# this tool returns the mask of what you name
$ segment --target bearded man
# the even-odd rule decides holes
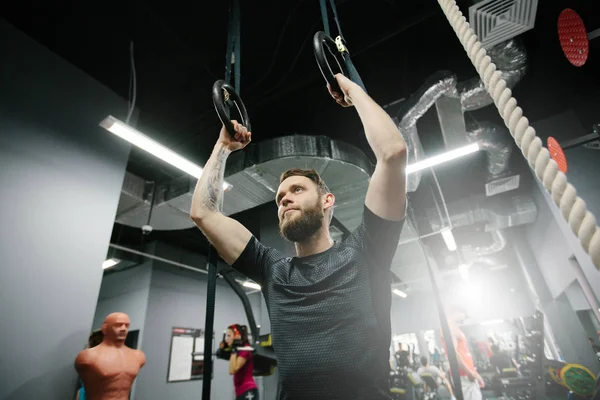
[[[260,284],[270,317],[273,346],[278,360],[279,400],[389,399],[389,347],[391,340],[390,308],[391,304],[391,265],[404,221],[406,204],[406,145],[394,122],[385,111],[370,98],[362,88],[339,73],[336,78],[343,93],[329,92],[339,105],[355,107],[364,127],[366,138],[376,157],[377,163],[366,194],[362,223],[343,242],[334,242],[328,232],[336,199],[316,171],[293,168],[282,173],[276,197],[281,235],[295,244],[296,256],[289,258],[278,250],[264,245],[238,222],[222,214],[223,186],[226,159],[231,152],[244,148],[251,141],[251,134],[242,125],[234,123],[235,133],[223,129],[195,189],[190,216],[227,263]]]

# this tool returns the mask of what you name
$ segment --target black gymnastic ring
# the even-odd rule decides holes
[[[323,31],[319,31],[314,35],[313,42],[313,48],[315,57],[320,70],[323,76],[332,89],[332,91],[342,94],[342,92],[335,78],[335,75],[327,58],[327,51],[332,55],[338,66],[342,74],[347,77],[348,73],[344,55],[338,51],[335,41]]]
[[[241,117],[242,121],[237,121],[241,124],[250,132],[251,130],[249,117],[245,106],[242,100],[233,87],[225,82],[224,80],[218,80],[213,84],[212,93],[213,103],[218,116],[224,126],[232,137],[235,136],[235,130],[231,120],[229,110],[232,107],[226,104],[229,99],[236,107]]]

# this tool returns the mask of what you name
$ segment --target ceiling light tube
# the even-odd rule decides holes
[[[102,268],[105,270],[109,268],[111,268],[118,264],[120,261],[120,260],[112,258],[105,260],[102,265]]]
[[[259,284],[249,281],[245,281],[243,284],[243,286],[257,290],[261,290],[261,286]]]
[[[456,251],[457,249],[457,245],[451,230],[450,228],[445,228],[440,231],[444,240],[449,251]]]
[[[406,173],[409,174],[423,169],[432,167],[464,156],[478,151],[480,146],[476,143],[474,143],[469,145],[452,150],[420,161],[409,165],[406,168]]]
[[[398,289],[393,289],[392,292],[402,298],[406,298],[408,295],[404,292]]]
[[[145,151],[198,179],[200,178],[203,168],[193,163],[166,147],[112,116],[108,116],[104,120],[100,122],[100,126]],[[232,186],[228,183],[224,181],[223,189],[228,190]]]

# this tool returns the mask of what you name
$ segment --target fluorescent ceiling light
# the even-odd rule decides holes
[[[449,251],[453,251],[457,250],[457,245],[456,243],[453,235],[451,229],[447,228],[441,229],[441,233],[448,249]]]
[[[203,168],[195,164],[145,135],[121,121],[111,116],[109,116],[99,123],[103,128],[160,159],[170,164],[194,177],[199,179],[202,173]],[[227,190],[232,186],[225,181],[222,189]]]
[[[408,295],[404,292],[398,289],[393,289],[392,292],[402,298],[406,298]]]
[[[493,325],[505,323],[503,319],[496,319],[498,320],[493,320],[482,322],[481,321],[481,325]]]
[[[476,143],[474,143],[469,145],[446,152],[412,164],[406,167],[406,173],[408,174],[427,168],[432,167],[475,152],[479,151],[479,145]]]
[[[261,286],[259,284],[249,281],[245,281],[243,284],[243,286],[257,290],[261,290]]]
[[[107,269],[112,267],[116,265],[120,262],[120,260],[112,258],[105,260],[102,265],[103,269]]]

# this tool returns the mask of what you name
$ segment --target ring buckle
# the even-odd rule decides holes
[[[343,41],[342,37],[341,36],[337,36],[335,39],[335,42],[338,52],[343,53],[349,54],[349,52]]]

